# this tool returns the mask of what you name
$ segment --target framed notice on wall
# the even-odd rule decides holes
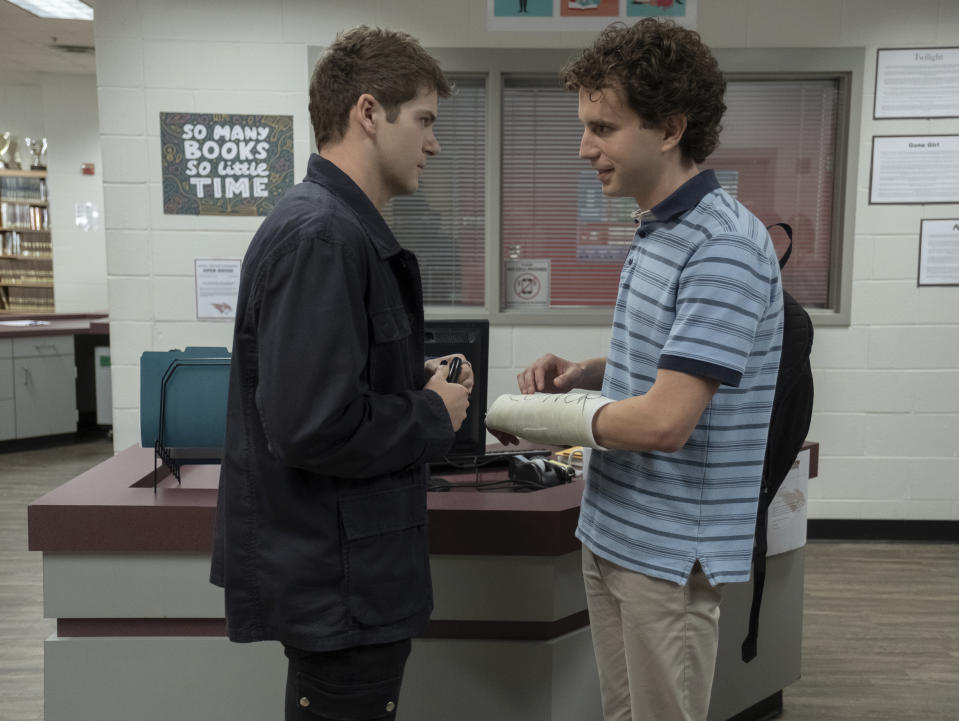
[[[878,49],[877,54],[877,65],[875,95],[874,118],[934,118],[959,117],[959,48],[908,48],[904,49]]]
[[[547,309],[550,305],[551,259],[540,260],[509,260],[505,261],[506,297],[505,308],[515,310]]]
[[[237,215],[266,216],[285,191],[293,186],[293,116],[160,112],[163,196],[164,214],[207,215]]]
[[[870,204],[920,204],[959,203],[959,135],[941,136],[874,136],[870,182]]]
[[[918,282],[920,286],[931,285],[959,286],[959,218],[951,219],[922,220],[920,230],[920,252]]]

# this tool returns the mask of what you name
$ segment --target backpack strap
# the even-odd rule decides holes
[[[780,222],[767,226],[767,231],[773,228],[779,227],[783,229],[789,239],[789,243],[787,248],[779,262],[780,269],[783,269],[791,255],[793,244],[793,233],[792,228],[789,224]]]
[[[766,573],[768,501],[765,478],[764,479],[757,510],[757,519],[753,553],[753,593],[747,635],[742,644],[741,655],[743,662],[748,663],[756,657],[758,652],[758,625]]]
[[[757,506],[757,517],[752,559],[753,571],[753,591],[747,635],[742,644],[741,651],[741,659],[747,663],[754,659],[758,652],[758,625],[766,574],[768,507],[772,500],[767,480],[768,457],[764,466],[760,495]],[[776,223],[767,226],[767,230],[777,227],[782,228],[790,241],[779,263],[781,271],[790,258],[793,247],[793,235],[791,226],[786,223]]]

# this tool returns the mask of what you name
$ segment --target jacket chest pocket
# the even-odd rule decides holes
[[[410,347],[411,325],[405,307],[394,307],[369,313],[371,339],[370,356],[370,388],[376,392],[394,392],[413,389],[413,377],[410,358]]]

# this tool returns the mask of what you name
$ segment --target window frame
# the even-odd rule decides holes
[[[855,225],[858,197],[859,158],[865,47],[848,48],[811,48],[713,49],[722,70],[729,80],[837,79],[841,95],[837,127],[834,202],[829,288],[829,308],[807,308],[816,326],[850,326]],[[611,324],[613,309],[555,307],[538,311],[505,310],[502,258],[502,201],[503,75],[515,74],[552,76],[558,79],[558,71],[580,49],[526,48],[429,48],[447,73],[485,76],[486,81],[485,262],[485,293],[483,306],[426,306],[427,317],[439,320],[485,318],[494,326],[602,326]],[[323,48],[309,48],[310,71]]]

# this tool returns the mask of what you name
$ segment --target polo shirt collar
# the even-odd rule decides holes
[[[664,222],[695,208],[706,195],[721,187],[712,169],[702,171],[687,181],[666,198],[648,211],[639,211],[634,214],[634,219],[639,220],[653,219],[660,222]]]
[[[311,154],[305,181],[317,183],[325,187],[351,207],[368,232],[369,238],[381,258],[387,258],[400,252],[402,248],[380,212],[365,193],[349,176],[333,163],[317,154]]]

